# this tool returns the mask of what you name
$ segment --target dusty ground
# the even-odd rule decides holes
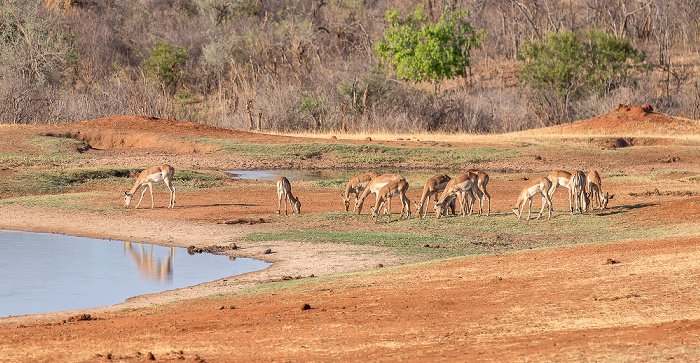
[[[223,361],[436,360],[548,360],[697,361],[700,357],[700,236],[691,233],[690,237],[632,241],[541,250],[413,264],[410,258],[397,256],[381,248],[280,242],[246,244],[231,254],[273,261],[275,265],[261,272],[223,279],[191,288],[138,297],[113,307],[0,319],[0,361],[132,361],[149,360]],[[250,232],[299,228],[303,221],[276,217],[272,182],[231,181],[231,188],[179,193],[177,208],[165,211],[166,198],[162,188],[156,192],[156,208],[120,213],[91,213],[11,206],[0,208],[0,227],[180,246],[228,245],[232,239]],[[522,175],[494,177],[490,185],[494,218],[504,218],[525,179],[555,169],[596,169],[604,173],[622,172],[643,175],[657,169],[700,170],[697,160],[677,150],[688,141],[671,136],[677,133],[698,136],[698,123],[624,108],[589,121],[540,131],[541,134],[587,134],[592,138],[561,141],[608,149],[627,147],[625,153],[591,153],[585,147],[574,153],[551,152],[476,166],[485,170],[528,171]],[[177,122],[134,117],[113,117],[68,125],[2,128],[2,135],[29,133],[69,136],[89,143],[96,157],[67,166],[170,164],[185,168],[220,170],[284,167],[335,167],[319,161],[290,161],[288,165],[272,165],[264,161],[219,156],[212,145],[201,145],[191,139],[200,136],[242,139],[251,143],[305,142],[311,139],[255,134]],[[642,183],[604,185],[616,193],[613,209],[583,217],[604,219],[607,213],[629,213],[651,225],[700,221],[700,191],[695,183],[680,191]],[[304,214],[340,209],[337,190],[314,190],[309,183],[298,182],[294,188],[304,201]],[[380,230],[385,227],[364,224],[313,226],[320,230]],[[280,287],[269,283],[290,277],[303,277],[297,283]],[[262,217],[266,224],[225,224],[248,219]],[[560,214],[566,202],[559,191],[554,203]],[[362,140],[327,140],[313,142],[376,143]],[[120,197],[107,197],[97,202],[120,204]],[[416,200],[421,187],[413,187],[408,198]],[[263,287],[252,293],[234,293],[250,287]],[[450,147],[468,146],[454,141]],[[12,173],[12,166],[0,173]]]

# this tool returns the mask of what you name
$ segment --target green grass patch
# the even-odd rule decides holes
[[[243,144],[228,140],[213,140],[226,152],[251,158],[275,161],[329,159],[348,164],[377,164],[388,165],[407,162],[420,163],[430,163],[438,167],[462,166],[468,164],[502,160],[518,156],[518,152],[508,149],[489,147],[455,148],[439,148],[421,147],[413,148],[376,145],[362,145],[315,143],[297,143],[262,145],[256,144]]]
[[[639,205],[615,206],[602,213],[572,214],[559,210],[555,211],[551,220],[546,219],[546,210],[541,219],[526,221],[526,214],[519,222],[512,213],[497,212],[489,216],[447,216],[438,220],[430,213],[426,219],[420,220],[416,218],[398,221],[398,213],[393,213],[390,218],[384,215],[380,216],[379,223],[375,224],[367,213],[360,215],[343,212],[330,212],[298,215],[287,217],[284,222],[291,230],[282,232],[250,234],[244,241],[261,242],[283,240],[312,243],[331,243],[365,245],[392,248],[411,254],[428,253],[435,257],[482,254],[600,243],[641,239],[657,239],[685,235],[697,235],[700,226],[697,222],[686,228],[686,224],[652,226],[636,223],[635,212]],[[339,226],[348,226],[351,230],[365,225],[366,229],[359,231],[333,231]],[[538,209],[532,213],[534,219],[537,215]],[[437,246],[438,250],[428,251]]]
[[[69,163],[79,159],[93,157],[87,154],[83,154],[79,151],[86,149],[87,145],[83,142],[68,138],[40,137],[16,139],[15,152],[9,153],[0,153],[0,164],[14,167],[19,166],[31,166]]]
[[[27,194],[58,193],[74,187],[99,183],[109,185],[121,185],[123,189],[129,189],[137,179],[132,175],[137,175],[144,169],[140,168],[106,167],[97,168],[76,168],[56,170],[26,170],[12,174],[9,178],[0,180],[0,189],[17,194]],[[176,170],[173,182],[177,189],[187,189],[210,188],[218,185],[221,180],[226,179],[225,176],[186,170]]]
[[[0,206],[15,206],[30,207],[53,208],[68,210],[76,210],[94,212],[112,212],[123,211],[120,204],[102,204],[95,201],[105,196],[112,196],[115,194],[103,191],[94,191],[91,192],[42,195],[26,196],[0,199]]]

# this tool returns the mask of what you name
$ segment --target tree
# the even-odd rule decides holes
[[[179,46],[174,46],[162,41],[157,41],[154,48],[150,52],[150,58],[144,62],[144,68],[159,80],[164,90],[169,89],[171,94],[173,94],[178,81],[182,78],[183,73],[182,69],[189,58],[189,54],[186,48]]]
[[[399,11],[391,10],[386,13],[386,19],[392,25],[386,31],[384,41],[378,43],[376,47],[377,53],[390,64],[396,67],[396,74],[401,78],[418,82],[428,81],[433,83],[437,91],[437,85],[441,80],[467,76],[470,63],[470,52],[473,47],[479,47],[486,34],[485,30],[474,30],[470,23],[464,20],[469,16],[469,10],[459,10],[453,11],[450,7],[446,7],[437,24],[427,23],[428,16],[423,12],[423,6],[419,5],[414,13],[402,19]]]
[[[524,60],[519,78],[526,85],[537,91],[544,110],[540,110],[540,115],[550,123],[564,121],[570,117],[572,101],[594,93],[605,94],[634,79],[635,72],[643,68],[644,55],[632,47],[627,40],[613,35],[609,35],[600,30],[586,30],[575,33],[568,31],[560,34],[552,33],[548,35],[546,41],[528,41],[523,44],[520,55]]]

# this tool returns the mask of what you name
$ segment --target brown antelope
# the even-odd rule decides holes
[[[593,169],[587,176],[587,197],[589,201],[592,198],[597,204],[599,209],[605,209],[610,199],[611,199],[615,196],[608,193],[602,194],[602,182],[599,173]],[[592,209],[592,201],[588,203],[588,209]]]
[[[416,202],[416,211],[420,219],[424,218],[427,213],[427,207],[424,206],[429,203],[431,196],[435,202],[437,200],[440,192],[444,190],[451,178],[445,174],[440,174],[434,176],[427,181],[424,187],[420,201],[421,202]],[[452,204],[452,210],[454,213],[454,204]]]
[[[344,203],[345,211],[348,212],[350,204],[350,195],[353,194],[355,195],[355,201],[357,201],[360,194],[364,191],[366,187],[372,179],[378,176],[379,174],[375,172],[368,172],[354,177],[348,182],[344,194],[340,195]]]
[[[172,180],[174,173],[174,168],[169,165],[160,165],[148,168],[140,173],[135,183],[129,192],[124,191],[124,196],[125,208],[128,208],[134,194],[139,188],[143,186],[143,190],[139,201],[134,209],[137,209],[140,205],[147,188],[150,192],[152,203],[151,209],[154,209],[153,187],[153,183],[164,182],[170,191],[170,201],[167,209],[173,209],[175,204],[175,190],[172,184]]]
[[[390,182],[396,180],[404,179],[401,175],[395,174],[384,174],[372,179],[360,196],[356,201],[355,206],[355,212],[359,215],[362,209],[364,201],[369,194],[375,194],[376,198],[379,198],[379,193],[380,189]],[[385,203],[385,211],[391,208],[391,197],[389,200],[388,207]]]
[[[571,210],[572,216],[575,209],[582,213],[587,209],[586,203],[587,204],[585,192],[586,186],[587,185],[586,176],[582,171],[577,170],[572,174],[569,185],[570,197],[571,198],[570,202],[572,206]]]
[[[443,212],[447,205],[453,198],[460,197],[460,193],[470,191],[474,194],[478,195],[481,199],[481,191],[479,190],[475,181],[476,175],[469,172],[465,172],[450,180],[443,191],[440,195],[439,200],[435,203],[434,208],[435,214],[438,219],[442,216]],[[460,207],[460,214],[464,217],[467,212],[467,207],[465,201],[462,201],[462,205]],[[480,209],[479,215],[481,215],[481,211]]]
[[[293,213],[300,213],[301,204],[298,197],[294,197],[291,191],[291,185],[289,181],[286,177],[280,177],[277,182],[278,208],[278,215],[281,214],[281,204],[284,203],[285,207],[285,215],[288,215],[288,202],[292,209]]]
[[[530,220],[532,203],[532,199],[536,194],[541,194],[542,198],[542,207],[537,218],[538,220],[541,216],[546,205],[548,208],[549,214],[548,219],[551,219],[552,209],[551,195],[550,191],[553,185],[549,178],[543,177],[535,180],[526,185],[521,191],[516,202],[516,207],[511,205],[511,207],[518,220],[520,220],[525,203],[529,201],[529,211],[527,220]]]
[[[471,172],[477,176],[477,186],[483,195],[488,201],[488,207],[487,216],[490,216],[490,200],[491,198],[489,193],[487,192],[486,187],[490,179],[487,173],[475,169],[471,169],[466,172]],[[473,193],[470,192],[471,200],[474,201],[475,199]],[[483,205],[483,197],[479,196],[480,202]],[[470,208],[470,213],[473,208],[473,202]]]
[[[555,170],[550,173],[548,177],[552,184],[552,186],[549,191],[550,200],[553,199],[553,195],[556,190],[559,186],[563,186],[568,189],[567,193],[569,197],[570,205],[570,210],[573,211],[572,198],[570,187],[571,173],[561,170]]]
[[[402,206],[401,213],[399,217],[399,221],[403,216],[405,211],[408,220],[410,217],[410,202],[406,195],[409,185],[405,179],[399,179],[390,182],[381,188],[380,190],[374,207],[370,207],[374,222],[377,223],[381,206],[390,198],[398,195]],[[391,214],[391,211],[389,208],[388,212],[389,218]]]

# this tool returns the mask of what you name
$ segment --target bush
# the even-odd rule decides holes
[[[630,45],[628,40],[606,34],[599,30],[574,32],[566,31],[562,34],[550,33],[545,42],[526,41],[521,50],[520,55],[524,60],[521,70],[520,78],[523,84],[535,90],[528,93],[533,100],[534,110],[540,117],[545,125],[570,120],[574,108],[572,103],[583,99],[591,94],[602,96],[634,80],[637,71],[642,69],[644,56]]]

